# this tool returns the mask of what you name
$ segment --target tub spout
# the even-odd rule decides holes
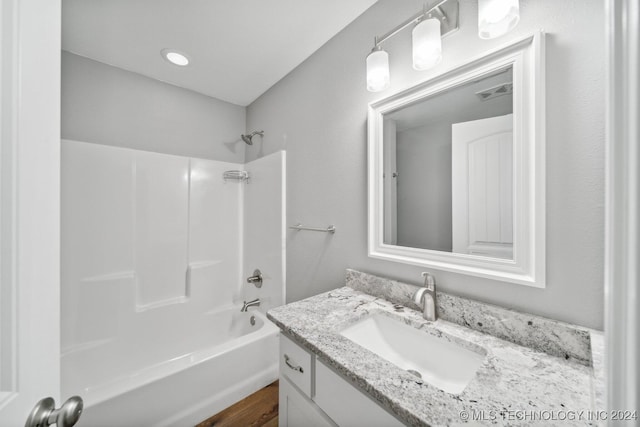
[[[241,312],[247,312],[248,308],[252,306],[259,306],[260,304],[260,300],[259,298],[255,298],[257,299],[247,302],[248,301],[244,301],[243,306],[241,310]]]

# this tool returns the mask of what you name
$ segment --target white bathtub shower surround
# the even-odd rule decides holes
[[[285,188],[286,178],[285,174],[286,154],[283,150],[245,164],[245,170],[249,172],[250,182],[244,188],[243,264],[244,298],[247,302],[260,297],[262,313],[285,303],[285,288],[279,284],[285,283],[286,261],[285,253],[286,243],[286,221]],[[246,282],[246,278],[251,275],[256,267],[262,271],[263,283],[260,290]]]
[[[190,417],[181,411],[202,408],[193,422],[197,422],[276,379],[277,344],[270,344],[274,330],[261,326],[260,332],[234,333],[246,327],[241,319],[240,306],[248,291],[244,269],[259,267],[269,279],[255,296],[264,298],[265,304],[256,310],[263,311],[283,303],[284,272],[282,210],[284,153],[279,153],[251,162],[275,169],[257,174],[250,184],[222,180],[224,170],[243,170],[245,165],[146,152],[64,140],[62,146],[62,281],[61,298],[62,396],[81,395],[85,400],[87,415],[98,425],[115,422],[102,408],[106,406],[116,413],[128,413],[128,405],[144,408],[136,425],[163,425],[150,409],[158,405],[153,393],[164,396],[160,406],[170,408],[171,416]],[[244,254],[245,205],[254,206],[245,190],[247,185],[254,186],[268,215],[256,216],[272,236],[281,236],[276,242],[257,240],[252,242],[254,252]],[[186,390],[194,371],[204,386]],[[215,379],[228,371],[238,372],[230,381]],[[245,361],[245,353],[261,356],[261,362]],[[270,255],[259,260],[259,266],[252,259],[254,253]],[[206,379],[216,384],[207,387]]]
[[[174,349],[174,357],[166,356],[164,360],[114,378],[104,378],[106,382],[84,389],[83,396],[87,405],[82,417],[82,426],[102,426],[106,422],[112,427],[147,426],[161,427],[194,425],[229,406],[248,395],[274,381],[278,374],[277,356],[278,348],[278,329],[258,311],[241,313],[238,307],[232,307],[223,311],[209,314],[203,319],[207,324],[209,333],[198,336],[189,336],[179,331],[172,338],[180,342],[181,351]],[[67,363],[76,365],[76,369],[84,363],[89,371],[94,370],[97,361],[101,366],[114,363],[107,354],[97,354],[96,359],[90,360],[80,354],[76,361],[67,357]],[[250,316],[255,316],[255,326],[250,325]],[[133,354],[136,347],[130,347]]]
[[[241,267],[242,185],[226,184],[221,178],[223,170],[240,167],[236,164],[196,159],[76,142],[64,141],[62,147],[62,352],[97,346],[115,345],[130,335],[136,336],[147,323],[157,325],[159,329],[180,327],[205,312],[231,305],[241,299],[240,272]]]

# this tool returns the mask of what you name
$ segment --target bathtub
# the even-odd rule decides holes
[[[155,328],[148,328],[149,333],[134,331],[116,339],[87,343],[63,352],[61,360],[63,398],[77,393],[85,400],[85,410],[77,426],[129,427],[134,426],[192,426],[276,380],[278,376],[278,329],[259,311],[240,312],[240,307],[233,306],[203,315],[188,322],[178,322],[179,326],[154,324]]]

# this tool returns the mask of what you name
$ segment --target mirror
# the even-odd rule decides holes
[[[423,83],[369,105],[369,256],[539,287],[544,287],[544,146],[543,33],[539,32],[474,60]]]
[[[384,114],[383,154],[384,206],[384,244],[451,252],[473,254],[512,259],[513,253],[513,171],[513,68],[509,67],[447,90]]]

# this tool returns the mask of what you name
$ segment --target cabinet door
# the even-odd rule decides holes
[[[289,382],[287,378],[281,376],[279,386],[279,427],[335,427],[336,425],[328,419],[326,415],[320,411],[314,403],[309,400]]]
[[[404,425],[366,395],[358,390],[320,361],[316,359],[316,385],[314,401],[332,420],[342,427],[400,427]]]

